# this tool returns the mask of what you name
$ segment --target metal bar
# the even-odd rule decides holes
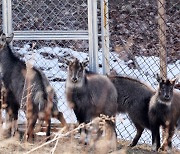
[[[14,31],[14,40],[88,40],[88,31],[84,31],[86,30],[82,31]]]
[[[158,2],[158,23],[159,27],[158,32],[160,33],[158,33],[160,49],[159,48],[160,64],[160,75],[164,78],[166,79],[167,77],[167,59],[166,42],[166,32],[165,15],[165,0],[157,0]]]
[[[3,21],[3,32],[7,35],[5,36],[9,36],[12,32],[13,31],[12,28],[12,7],[11,0],[3,0],[2,3],[2,7]]]
[[[57,40],[55,39],[60,40],[88,40],[89,38],[88,33],[89,32],[85,30],[71,31],[60,31],[56,30],[58,31],[14,31],[15,37],[14,35],[14,40],[36,40],[34,39],[39,40]],[[100,35],[102,34],[98,34],[98,37],[102,36]]]
[[[7,26],[8,30],[8,36],[10,36],[11,35],[13,31],[12,24],[12,5],[11,0],[7,0],[8,4],[7,2],[8,12],[7,10],[8,16],[8,28]]]
[[[108,74],[110,73],[109,62],[109,25],[108,21],[109,17],[108,12],[108,0],[101,0],[101,29],[102,37],[101,35],[102,45],[102,62],[103,74]]]
[[[93,10],[93,14],[92,14],[93,16],[93,20],[92,18],[93,24],[93,70],[94,72],[98,72],[98,31],[97,16],[97,0],[94,0],[92,4],[93,4],[92,6]]]
[[[3,21],[2,19],[3,25],[3,32],[7,35],[8,31],[7,28],[8,30],[7,25],[8,27],[7,18],[8,18],[7,15],[8,14],[7,11],[7,1],[6,0],[2,0],[2,15]]]
[[[90,61],[89,69],[94,72],[98,72],[98,40],[97,23],[97,0],[93,1],[92,0],[88,0],[88,27],[89,43],[89,63]]]
[[[92,17],[92,10],[93,12],[92,7],[92,0],[88,0],[88,29],[89,43],[89,70],[92,71],[93,71],[93,32]]]

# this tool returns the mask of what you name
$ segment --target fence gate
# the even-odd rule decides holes
[[[97,55],[98,51],[98,36],[102,37],[103,51],[108,54],[107,50],[109,45],[108,36],[109,38],[108,30],[107,17],[108,13],[107,0],[100,0],[101,6],[101,31],[98,35],[97,12],[97,0],[94,1],[90,0],[80,0],[79,2],[76,0],[71,1],[67,0],[62,2],[61,0],[43,1],[41,0],[37,2],[30,0],[25,1],[21,1],[2,0],[3,20],[3,31],[7,36],[14,32],[14,41],[23,40],[88,40],[89,44],[89,52],[90,70],[98,72],[98,59]],[[78,18],[77,20],[80,24],[76,26],[77,23],[70,23],[72,18]],[[104,58],[104,63],[107,63],[108,57]],[[105,72],[109,71],[106,64],[106,69],[103,71]],[[83,18],[85,14],[87,15],[86,19]],[[66,11],[66,7],[70,12]],[[83,10],[85,12],[79,12]],[[69,13],[73,13],[70,16]],[[65,21],[67,16],[67,21]],[[83,28],[83,23],[85,25]]]

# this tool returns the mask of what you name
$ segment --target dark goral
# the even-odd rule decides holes
[[[161,150],[167,150],[167,147],[171,148],[172,146],[172,142],[171,140],[174,134],[175,127],[179,118],[180,118],[180,94],[176,91],[174,90],[175,80],[163,79],[158,76],[157,81],[158,79],[159,85],[159,86],[156,92],[152,97],[149,106],[149,118],[150,126],[152,133],[152,144],[155,145],[156,143],[156,149],[157,151],[160,147],[160,134],[159,130],[161,125],[163,128],[163,142],[161,148]]]
[[[115,116],[117,112],[117,92],[114,86],[109,79],[105,76],[90,72],[85,72],[85,66],[88,64],[84,62],[78,62],[80,61],[76,58],[73,62],[68,62],[68,76],[66,82],[66,95],[67,101],[69,105],[74,111],[76,116],[79,123],[86,123],[90,122],[93,118],[100,116],[100,114],[103,114],[107,116]],[[115,130],[115,123],[110,123],[111,127]]]
[[[12,99],[12,101],[8,101],[8,105],[11,109],[14,114],[12,119],[17,120],[18,111],[21,105],[26,110],[27,124],[28,124],[27,131],[27,140],[29,137],[33,137],[33,130],[36,123],[37,119],[39,119],[40,123],[46,122],[47,126],[47,130],[46,135],[49,136],[50,134],[50,120],[51,116],[56,117],[65,125],[66,125],[64,118],[62,113],[58,111],[57,106],[57,98],[54,97],[54,91],[48,80],[43,73],[36,68],[31,66],[30,64],[26,64],[15,56],[12,51],[9,45],[13,38],[13,34],[11,37],[7,38],[5,34],[1,34],[0,41],[0,63],[2,75],[2,80],[4,85],[8,92],[8,99]]]
[[[135,79],[129,78],[130,77],[114,76],[109,76],[109,78],[112,82],[116,88],[118,96],[117,102],[118,104],[118,112],[121,113],[127,113],[130,118],[134,124],[137,130],[137,132],[135,137],[130,145],[131,146],[135,146],[137,143],[145,127],[146,128],[150,129],[150,127],[148,117],[148,110],[150,98],[151,98],[154,92],[150,87]]]

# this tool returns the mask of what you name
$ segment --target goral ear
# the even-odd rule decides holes
[[[7,43],[6,42],[6,37],[5,33],[2,33],[1,36],[0,40],[1,38],[1,44]]]
[[[85,67],[88,65],[89,61],[87,58],[86,60],[82,62],[82,66]]]
[[[157,73],[156,75],[156,79],[159,83],[163,81],[162,77]]]
[[[6,43],[6,36],[3,32],[0,36],[0,50],[3,49]]]
[[[8,43],[12,42],[12,41],[14,37],[14,33],[11,33],[9,37],[6,38],[6,42]]]
[[[10,36],[8,37],[6,37],[5,33],[2,33],[1,36],[0,40],[1,38],[1,43],[0,41],[1,45],[4,45],[5,43],[9,43],[13,40],[14,34],[15,33],[10,34]]]
[[[64,61],[66,65],[67,63],[68,67],[72,62],[69,60],[65,58]]]
[[[177,78],[173,78],[171,81],[171,84],[174,85],[175,85],[175,84],[178,79]]]

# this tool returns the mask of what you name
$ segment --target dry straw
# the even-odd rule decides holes
[[[49,144],[55,141],[56,141],[55,145],[54,146],[51,150],[51,154],[54,154],[58,144],[58,140],[64,137],[66,137],[73,134],[76,134],[80,129],[85,128],[89,128],[93,126],[95,122],[96,124],[98,120],[99,124],[99,129],[104,130],[104,128],[103,128],[105,125],[106,124],[102,124],[106,121],[110,121],[114,122],[115,118],[114,117],[110,117],[103,115],[101,115],[101,116],[94,119],[90,122],[86,124],[83,124],[85,123],[79,125],[75,128],[65,133],[63,133],[67,128],[65,127],[60,130],[54,137],[54,138],[45,143],[42,144],[35,148],[34,148],[24,154],[29,154]]]

